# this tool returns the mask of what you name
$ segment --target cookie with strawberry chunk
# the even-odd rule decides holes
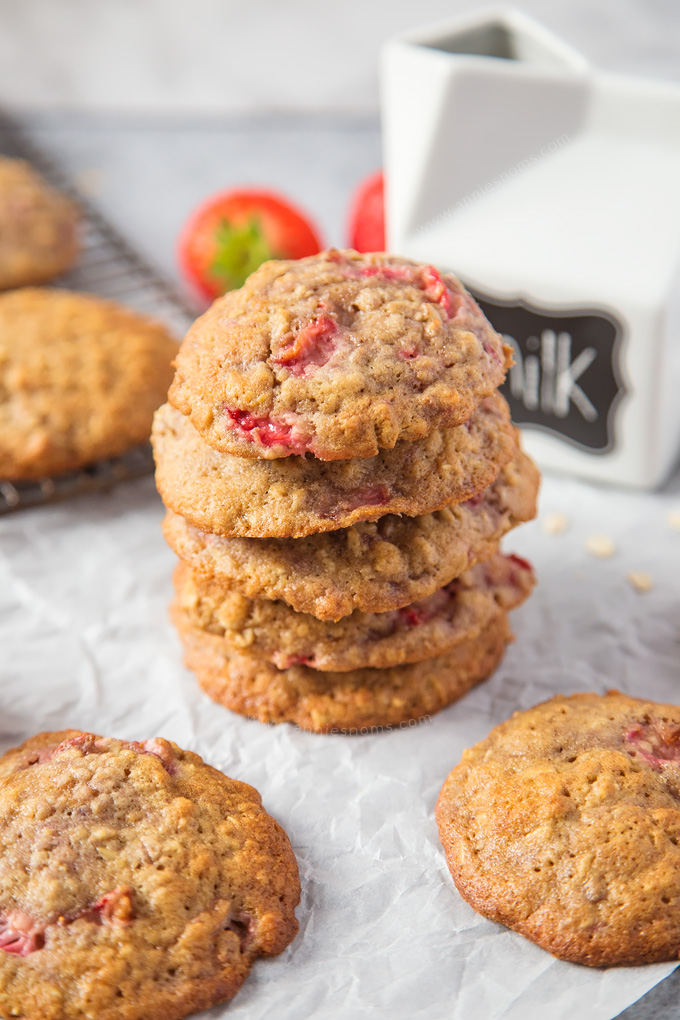
[[[680,954],[680,706],[653,703],[612,691],[603,696],[592,693],[556,697],[527,711],[518,712],[465,754],[444,783],[435,812],[449,867],[459,892],[478,912],[517,931],[561,959],[592,966],[632,965],[676,960]]]
[[[502,467],[515,453],[517,441],[506,401],[497,393],[483,401],[466,424],[450,429],[437,429],[416,443],[403,442],[372,457],[327,463],[304,457],[252,460],[216,451],[204,441],[189,419],[167,404],[155,414],[152,438],[156,463],[156,483],[164,504],[196,527],[214,534],[256,538],[296,538],[346,527],[360,521],[374,520],[391,513],[424,514],[472,497],[494,481]]]
[[[510,351],[457,279],[432,267],[385,254],[330,250],[301,260],[266,262],[238,289],[221,298],[192,326],[178,353],[175,378],[168,395],[171,404],[189,418],[204,440],[217,451],[247,458],[277,459],[309,453],[322,460],[371,458],[403,441],[421,440],[437,428],[450,428],[467,421],[479,403],[500,385],[511,362]]]
[[[246,650],[271,662],[280,669],[302,664],[324,672],[342,672],[367,668],[382,669],[443,655],[479,634],[499,612],[515,608],[529,595],[534,584],[533,572],[527,562],[515,556],[496,554],[487,561],[476,566],[428,597],[391,612],[365,613],[357,611],[335,623],[323,622],[308,614],[298,613],[282,602],[248,598],[198,574],[181,562],[174,573],[177,602],[191,627],[221,636],[236,652]]]
[[[258,792],[206,765],[200,757],[160,738],[133,743],[70,730],[38,735],[0,758],[0,1007],[1,1015],[34,1020],[176,1020],[230,998],[238,991],[256,957],[280,954],[298,932],[294,911],[300,897],[297,864],[285,832],[263,809]]]
[[[280,669],[267,658],[247,650],[237,650],[219,636],[193,626],[186,613],[175,603],[171,613],[184,647],[186,666],[194,672],[200,686],[212,699],[239,714],[268,723],[290,722],[306,730],[319,733],[367,733],[376,729],[380,731],[434,714],[460,698],[475,685],[487,678],[500,662],[506,645],[512,638],[506,611],[500,609],[480,632],[461,642],[446,653],[428,660],[379,669],[363,668],[346,671],[321,671],[300,663]]]
[[[198,573],[251,599],[281,600],[300,613],[311,614],[321,620],[337,621],[357,610],[367,613],[389,612],[429,596],[476,563],[490,557],[504,533],[535,516],[539,473],[531,460],[520,449],[489,487],[464,502],[428,514],[412,517],[391,514],[346,528],[295,539],[261,539],[221,537],[191,526],[181,515],[168,511],[163,524],[164,536],[173,550]]]

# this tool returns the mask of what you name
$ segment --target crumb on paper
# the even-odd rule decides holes
[[[680,531],[680,509],[673,509],[668,513],[667,518],[667,523],[671,529]]]
[[[614,555],[616,548],[612,539],[605,535],[600,534],[596,534],[588,537],[585,544],[586,551],[592,556],[600,558],[608,558]]]
[[[541,528],[546,534],[555,535],[563,533],[569,527],[569,518],[565,514],[557,512],[553,512],[544,515],[541,519]]]
[[[648,592],[652,587],[652,579],[650,575],[644,572],[632,571],[627,574],[627,580],[636,591],[641,592]]]

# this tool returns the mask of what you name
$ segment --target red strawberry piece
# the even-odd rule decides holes
[[[420,280],[417,267],[405,265],[398,265],[394,266],[386,265],[372,265],[364,267],[359,271],[359,275],[367,278],[380,277],[384,280],[402,282],[416,285],[420,285]]]
[[[485,496],[485,490],[481,490],[464,502],[464,505],[471,507],[476,507],[484,500]]]
[[[450,602],[451,598],[455,595],[460,587],[455,579],[453,582],[424,599],[398,610],[399,621],[409,627],[414,627],[429,621],[436,617]]]
[[[45,926],[34,921],[28,914],[18,911],[12,911],[0,920],[0,949],[6,953],[25,957],[44,946],[44,938]]]
[[[422,267],[405,265],[383,266],[366,266],[360,270],[360,275],[366,277],[380,277],[388,281],[396,281],[411,284],[423,290],[425,297],[430,301],[440,306],[446,319],[450,317],[452,309],[450,293],[439,272],[434,266],[428,265]],[[458,298],[454,313],[458,311],[461,302]]]
[[[282,445],[289,449],[294,454],[303,454],[309,450],[309,440],[305,437],[293,426],[279,420],[273,419],[267,416],[255,417],[249,412],[239,409],[225,408],[226,412],[236,430],[240,432],[242,436],[252,442],[268,448],[277,445]]]
[[[153,755],[160,760],[166,771],[171,775],[177,774],[177,763],[173,755],[172,750],[168,742],[160,738],[152,738],[144,741],[139,745],[142,753]]]
[[[278,669],[284,670],[295,666],[302,665],[314,668],[314,656],[305,656],[294,654],[286,655],[277,651],[272,657],[272,660]]]
[[[72,748],[80,750],[83,755],[91,754],[96,748],[96,740],[94,734],[88,733],[82,733],[77,736],[66,740],[61,743],[51,752],[50,757],[58,754],[65,750]]]
[[[28,765],[42,764],[53,760],[55,756],[71,748],[79,750],[83,755],[104,753],[111,750],[116,742],[109,738],[95,738],[94,734],[88,733],[82,733],[75,737],[67,739],[55,747],[42,750],[30,758]],[[159,758],[168,772],[174,774],[175,764],[170,745],[158,737],[143,742],[129,741],[120,741],[121,746],[142,754],[152,754]]]
[[[533,572],[532,564],[527,560],[515,554],[510,554],[504,557],[522,570],[530,572]]]
[[[323,499],[318,501],[318,511],[319,515],[328,519],[335,519],[342,514],[347,513],[359,508],[384,505],[390,500],[390,491],[386,485],[381,484],[373,486],[368,486],[349,492],[335,492],[329,491]]]
[[[440,305],[447,318],[451,315],[451,302],[449,292],[439,272],[434,266],[428,265],[423,268],[421,274],[422,286],[426,296],[429,300]]]
[[[680,727],[659,722],[641,724],[632,728],[625,735],[625,741],[632,746],[631,754],[635,757],[640,757],[653,767],[657,772],[672,764],[680,762]]]
[[[399,612],[401,620],[409,627],[414,627],[424,622],[426,618],[426,614],[421,610],[413,606],[402,608]]]
[[[27,765],[43,764],[51,761],[57,755],[68,749],[73,748],[80,750],[83,755],[90,753],[95,749],[95,738],[93,734],[89,733],[82,733],[75,737],[66,740],[55,746],[42,749],[32,754],[27,761]]]
[[[105,923],[114,926],[124,926],[130,923],[134,916],[132,900],[132,890],[128,887],[119,887],[100,898],[90,909],[99,917],[100,923]]]
[[[303,376],[310,366],[322,366],[328,361],[336,349],[336,338],[339,332],[339,327],[336,321],[325,313],[307,324],[290,338],[282,350],[272,361],[289,369],[294,375]]]
[[[490,341],[484,341],[483,346],[484,351],[491,359],[497,363],[501,363],[502,359],[499,352],[488,342]]]
[[[377,506],[386,504],[389,500],[390,496],[389,489],[383,484],[359,489],[347,496],[342,504],[342,509],[346,511],[350,511],[363,506]]]

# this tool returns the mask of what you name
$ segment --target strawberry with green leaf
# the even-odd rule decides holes
[[[202,296],[211,299],[243,285],[247,277],[265,261],[280,258],[300,258],[318,253],[322,246],[317,230],[303,213],[281,197],[268,191],[239,189],[220,193],[202,204],[189,219],[180,236],[178,250],[180,264],[186,277]]]

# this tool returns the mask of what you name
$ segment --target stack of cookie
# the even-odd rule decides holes
[[[489,674],[499,662],[510,635],[507,613],[530,593],[534,578],[527,562],[497,552],[503,533],[534,516],[538,474],[520,448],[505,400],[496,392],[509,365],[509,351],[457,280],[430,267],[382,254],[331,251],[295,262],[269,262],[252,275],[243,288],[220,299],[192,326],[179,352],[168,403],[157,412],[153,434],[158,487],[168,511],[163,531],[179,558],[173,614],[189,665],[208,694],[234,711],[269,722],[290,721],[312,731],[357,731],[402,724],[440,710]]]

